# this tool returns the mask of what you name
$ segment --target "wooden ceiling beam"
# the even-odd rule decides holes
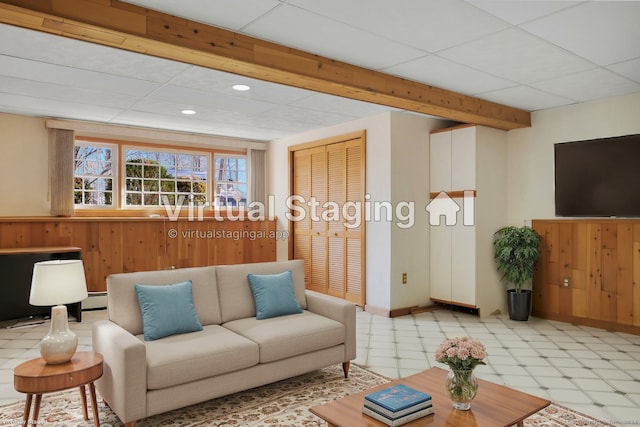
[[[116,0],[5,0],[0,2],[0,22],[12,25],[86,41],[237,74],[266,81],[440,117],[466,123],[479,124],[506,130],[531,126],[531,120],[529,112],[356,66],[197,22],[150,10]]]

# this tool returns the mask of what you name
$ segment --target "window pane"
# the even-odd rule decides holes
[[[126,178],[126,191],[141,191],[142,189],[142,180],[140,179],[132,179],[128,178],[127,180]]]
[[[75,159],[74,201],[78,204],[114,206],[114,194],[119,194],[119,190],[114,187],[121,182],[124,187],[123,206],[159,206],[163,204],[190,203],[205,203],[209,201],[209,155],[196,152],[191,153],[170,149],[165,150],[130,147],[124,148],[124,165],[119,169],[124,175],[122,182],[115,176],[118,170],[116,145],[83,142],[76,145],[74,153]],[[214,164],[212,181],[216,204],[237,206],[246,203],[247,193],[247,160],[245,155],[219,155],[213,159]]]
[[[125,196],[131,204],[146,206],[157,206],[163,204],[189,203],[191,201],[197,201],[204,204],[207,200],[208,155],[155,150],[149,151],[142,149],[130,149],[125,149],[127,161],[125,173],[127,177],[125,191]],[[128,197],[129,192],[141,192],[141,197]]]
[[[152,191],[155,192],[159,191],[159,181],[157,180],[144,180],[144,183],[143,188],[144,192]]]
[[[116,146],[112,144],[94,143],[79,141],[74,148],[75,161],[74,180],[74,203],[78,205],[93,206],[113,206],[114,164],[113,162]]]
[[[161,183],[161,191],[166,192],[175,192],[176,190],[176,185],[175,180],[162,180]]]
[[[215,161],[216,168],[215,172],[216,184],[215,203],[219,206],[238,206],[245,205],[247,201],[247,184],[246,161],[246,156],[216,156]]]
[[[159,166],[155,165],[147,164],[145,164],[143,168],[143,177],[146,178],[158,178],[160,177],[159,172]]]
[[[142,205],[142,194],[140,193],[128,193],[126,196],[126,204],[132,206],[138,206]]]
[[[146,206],[152,206],[159,205],[159,195],[156,193],[143,193],[143,200],[144,200],[143,204]]]

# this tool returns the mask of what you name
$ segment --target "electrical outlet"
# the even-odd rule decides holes
[[[402,282],[403,284],[407,284],[407,273],[403,273],[402,276]]]
[[[569,278],[567,277],[566,276],[563,280],[563,287],[569,287],[570,281],[569,283]]]

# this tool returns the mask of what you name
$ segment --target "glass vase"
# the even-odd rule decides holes
[[[450,369],[445,381],[445,387],[452,401],[454,408],[458,410],[469,410],[471,407],[471,401],[476,397],[478,386],[478,381],[473,372],[473,370],[460,370]]]

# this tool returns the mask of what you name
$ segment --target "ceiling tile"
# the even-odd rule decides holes
[[[257,37],[331,58],[367,68],[380,69],[424,55],[424,52],[350,26],[289,5],[282,5],[242,29]]]
[[[590,1],[523,25],[522,28],[531,33],[600,65],[606,65],[640,57],[640,1]]]
[[[640,91],[640,84],[631,81],[605,69],[599,68],[562,77],[546,81],[539,82],[532,84],[533,87],[583,102],[600,98],[615,96]]]
[[[485,11],[514,25],[518,25],[550,14],[566,8],[580,4],[583,1],[573,1],[565,0],[561,1],[553,0],[549,1],[541,0],[522,0],[518,1],[508,0],[464,0],[467,2]]]
[[[461,93],[472,94],[500,89],[516,85],[514,82],[485,73],[450,61],[435,55],[431,55],[388,68],[383,71],[418,81],[444,89],[451,90]]]
[[[640,83],[640,58],[633,60],[611,65],[607,67],[609,69],[621,75],[633,80],[638,83]]]
[[[45,100],[49,100],[73,103],[84,104],[87,109],[94,105],[108,107],[124,109],[129,108],[136,103],[137,98],[120,92],[95,90],[80,88],[74,88],[72,90],[67,86],[9,77],[0,76],[0,93],[19,95],[35,98],[41,98]]]
[[[345,0],[288,0],[289,3],[349,25],[428,52],[436,52],[506,28],[508,24],[460,0]]]
[[[270,83],[229,73],[196,66],[193,66],[184,71],[171,80],[171,85],[185,87],[218,93],[245,99],[263,100],[273,103],[280,103],[284,104],[297,101],[313,95],[315,92],[274,83]],[[244,92],[236,91],[231,87],[236,84],[245,84],[251,87],[251,90]]]
[[[343,115],[345,116],[345,121],[349,118],[358,117],[360,118],[379,114],[388,111],[397,109],[370,103],[318,93],[313,93],[312,95],[290,105],[314,110],[330,112]]]
[[[281,1],[275,0],[184,0],[179,1],[171,0],[123,0],[129,3],[200,22],[211,23],[216,26],[236,30],[257,18],[271,9],[279,5]]]
[[[299,108],[287,106],[281,106],[260,115],[264,117],[275,118],[284,117],[290,120],[305,123],[317,125],[316,127],[327,126],[339,123],[343,123],[354,119],[357,117],[345,117],[345,115],[324,111],[313,110],[304,108]]]
[[[454,62],[461,63],[481,71],[521,83],[527,83],[544,80],[587,69],[594,68],[593,64],[562,49],[539,39],[521,30],[514,28],[497,33],[457,47],[440,52],[439,55]]]
[[[111,123],[123,125],[129,125],[151,127],[161,129],[168,129],[187,132],[194,132],[209,133],[217,128],[209,121],[203,120],[199,120],[193,117],[176,117],[153,113],[137,111],[126,111],[119,115]],[[225,135],[221,128],[218,135]]]
[[[195,109],[200,106],[228,111],[238,111],[253,114],[264,112],[274,108],[275,104],[249,99],[242,99],[237,97],[220,94],[216,96],[212,96],[210,92],[200,90],[169,85],[165,85],[149,96],[150,99],[157,99],[176,103],[178,105],[183,105],[187,104],[191,106]]]
[[[368,68],[372,68],[453,91],[528,110],[536,110],[614,95],[640,92],[640,32],[638,2],[507,0],[204,0],[130,0],[134,3],[237,31]],[[389,111],[393,108],[303,90],[52,35],[0,24],[0,39],[10,41],[0,44],[0,112],[47,116],[197,132],[260,140],[267,140]],[[250,84],[252,91],[240,93],[229,88],[234,83]],[[199,112],[193,117],[185,117],[178,110],[190,106]]]
[[[48,100],[39,98],[10,94],[3,94],[0,97],[0,111],[17,114],[21,114],[33,116],[53,117],[92,121],[107,122],[111,121],[121,110],[97,106],[94,105],[89,108],[83,104],[54,100]]]
[[[128,94],[135,96],[143,96],[160,87],[158,83],[91,71],[77,69],[69,67],[22,59],[8,56],[0,55],[0,66],[1,74],[5,76],[50,83],[66,86],[71,90],[78,88],[92,89],[99,91],[111,91]]]
[[[485,99],[502,104],[509,105],[529,111],[535,111],[575,103],[574,100],[568,99],[548,93],[526,86],[516,86],[518,87],[507,88],[482,94],[483,99]]]
[[[43,33],[3,24],[0,24],[0,40],[11,40],[11,43],[0,43],[0,54],[51,64],[69,66],[76,68],[155,82],[165,82],[190,66],[177,62],[135,53],[60,36]]]

